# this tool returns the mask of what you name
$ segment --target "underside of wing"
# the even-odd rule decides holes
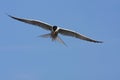
[[[77,38],[88,41],[98,43],[102,43],[102,41],[97,41],[87,37],[78,33],[77,32],[65,29],[59,29],[59,33],[61,33],[63,35],[69,36]]]
[[[14,17],[15,16],[7,15],[10,17],[16,20],[30,24],[38,26],[44,29],[52,31],[50,30],[52,30],[52,26],[48,24],[41,21],[33,20],[26,19]]]

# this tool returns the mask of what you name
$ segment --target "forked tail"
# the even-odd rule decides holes
[[[58,36],[57,35],[56,41],[57,41],[65,45],[66,46],[67,46],[63,40]]]
[[[51,34],[49,32],[48,34],[44,34],[39,36],[40,37],[46,38],[50,38],[51,36]]]
[[[66,46],[67,46],[63,40],[58,36],[56,38],[52,38],[51,35],[51,33],[47,33],[49,34],[45,34],[38,36],[40,37],[47,38],[51,38],[53,42],[54,40],[55,42],[55,40],[65,45]]]

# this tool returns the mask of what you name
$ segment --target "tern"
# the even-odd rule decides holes
[[[75,31],[70,30],[58,27],[59,26],[53,26],[47,23],[41,21],[29,19],[20,18],[9,15],[8,16],[16,20],[30,24],[38,26],[46,30],[52,31],[50,33],[42,35],[40,36],[43,37],[48,38],[48,37],[52,38],[52,41],[56,40],[60,42],[65,45],[66,45],[64,41],[58,36],[58,34],[62,34],[62,35],[74,37],[79,39],[84,40],[91,42],[98,43],[102,43],[102,41],[98,41],[85,36]]]

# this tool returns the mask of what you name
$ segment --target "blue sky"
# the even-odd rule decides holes
[[[1,0],[0,3],[0,37],[1,35],[0,42],[0,80],[120,80],[120,0],[18,0]],[[17,17],[40,20],[48,23],[52,25],[56,25],[64,28],[71,29],[94,39],[104,41],[104,44],[98,44],[92,43],[77,39],[60,35],[60,36],[66,43],[69,46],[67,47],[57,42],[53,42],[49,39],[39,38],[38,36],[42,34],[49,33],[49,32],[42,29],[38,27],[20,22],[12,19],[7,16],[6,13]]]

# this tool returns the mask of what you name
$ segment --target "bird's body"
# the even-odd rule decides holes
[[[62,43],[66,45],[58,35],[59,33],[63,35],[70,36],[80,39],[92,42],[97,43],[102,43],[102,41],[97,41],[82,35],[77,32],[65,29],[61,28],[57,26],[52,26],[46,23],[39,21],[35,20],[31,20],[27,19],[19,18],[9,15],[8,16],[16,20],[24,22],[30,24],[35,25],[47,30],[51,31],[51,33],[47,34],[41,35],[41,37],[49,37],[53,39],[51,40],[57,40]]]
[[[53,26],[53,30],[51,32],[51,36],[54,40],[58,35],[58,30],[57,26]]]

